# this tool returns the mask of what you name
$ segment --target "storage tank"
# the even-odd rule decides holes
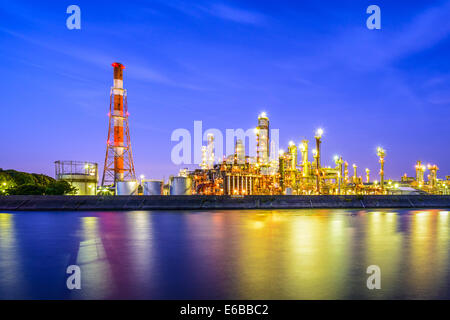
[[[172,177],[170,182],[170,195],[191,195],[192,193],[192,179],[189,177],[183,177],[177,176],[179,177]]]
[[[143,183],[143,194],[146,195],[160,195],[162,194],[163,182],[164,181],[156,180],[144,180]]]
[[[85,195],[92,196],[97,194],[98,174],[98,167],[97,163],[86,162],[76,161],[56,161],[55,164],[56,180],[63,180],[69,183],[73,187],[77,188],[76,195]]]
[[[126,181],[122,182],[116,182],[116,188],[115,186],[116,195],[118,196],[133,195],[137,195],[138,193],[138,187],[139,185],[137,181]]]

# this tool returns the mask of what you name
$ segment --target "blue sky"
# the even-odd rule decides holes
[[[332,164],[332,155],[339,154],[352,164],[378,171],[375,149],[379,144],[387,149],[386,174],[396,179],[403,173],[413,174],[416,160],[435,163],[440,167],[439,177],[450,174],[449,121],[450,111],[450,1],[194,1],[38,1],[1,0],[0,5],[0,57],[2,61],[0,84],[3,91],[1,109],[3,114],[0,132],[3,139],[0,167],[53,175],[53,161],[58,160],[89,160],[104,164],[110,88],[112,84],[112,62],[119,61],[126,65],[125,86],[128,90],[132,145],[137,173],[154,178],[167,177],[180,169],[171,163],[170,154],[174,144],[170,140],[172,131],[178,128],[193,129],[193,120],[202,120],[204,128],[255,128],[257,114],[267,110],[273,128],[280,128],[280,144],[285,147],[290,140],[313,139],[313,132],[320,126],[325,129],[323,148],[324,164]],[[80,5],[82,15],[82,30],[66,29],[66,8],[71,4]],[[372,4],[381,6],[382,30],[368,30],[366,8]]]

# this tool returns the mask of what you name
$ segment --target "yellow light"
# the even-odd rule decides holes
[[[339,156],[335,155],[334,157],[334,161],[338,161],[339,160]]]
[[[320,128],[316,131],[316,135],[319,137],[323,137],[322,136],[324,132],[325,131],[321,128]]]
[[[264,223],[261,221],[257,221],[253,222],[253,227],[256,229],[260,229],[264,227]]]
[[[289,144],[289,146],[293,146],[295,143],[292,141],[290,141]]]

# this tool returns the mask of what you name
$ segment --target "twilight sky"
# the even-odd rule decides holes
[[[440,167],[439,178],[450,174],[450,123],[450,1],[252,1],[189,1],[151,0],[105,1],[100,0],[42,1],[0,0],[0,58],[2,62],[0,85],[2,89],[0,135],[3,139],[0,168],[54,175],[53,161],[58,160],[84,160],[98,162],[102,170],[105,154],[108,122],[109,92],[112,85],[112,62],[119,61],[126,65],[124,85],[128,89],[131,133],[136,172],[150,178],[163,178],[176,173],[179,168],[171,163],[170,155],[175,143],[170,141],[172,132],[179,127],[193,131],[193,120],[202,120],[204,129],[255,128],[258,113],[267,111],[273,128],[280,128],[280,142],[282,149],[292,140],[313,139],[315,128],[324,127],[323,163],[331,166],[333,154],[341,154],[350,164],[357,163],[360,169],[371,168],[374,177],[378,167],[375,149],[379,144],[387,150],[386,176],[398,179],[401,174],[413,175],[415,160],[435,163]],[[72,4],[81,6],[82,30],[68,30],[66,8]],[[368,30],[366,8],[372,4],[381,6],[382,30]]]

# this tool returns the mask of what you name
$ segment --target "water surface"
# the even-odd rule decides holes
[[[32,212],[0,213],[0,299],[356,299],[450,299],[449,234],[449,212],[444,210],[365,210],[253,210],[249,211],[218,211],[84,212]],[[82,290],[71,291],[66,288],[66,268],[70,265],[79,265],[82,273]],[[382,274],[381,290],[368,290],[366,268],[371,265],[380,266]]]

